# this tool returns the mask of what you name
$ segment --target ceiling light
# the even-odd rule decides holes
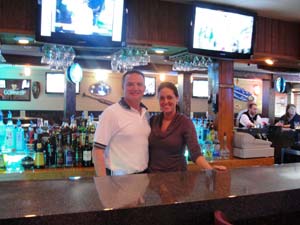
[[[98,81],[106,81],[108,78],[108,74],[106,70],[97,69],[94,71],[95,79]]]
[[[25,66],[24,69],[24,73],[23,71],[24,76],[30,76],[31,74],[31,70],[30,66]]]
[[[265,63],[269,65],[273,65],[274,64],[274,60],[270,59],[266,59],[265,62]]]
[[[160,81],[163,81],[161,82],[165,81],[165,77],[166,78],[164,73],[160,73]]]

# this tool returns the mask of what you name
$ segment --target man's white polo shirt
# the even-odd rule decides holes
[[[122,98],[119,102],[112,105],[103,111],[99,118],[99,122],[97,126],[94,138],[94,146],[105,149],[105,163],[107,168],[114,172],[117,171],[121,171],[121,173],[130,174],[143,171],[148,167],[148,161],[149,157],[148,148],[148,137],[150,133],[150,128],[148,120],[148,113],[146,107],[141,103],[142,112],[141,113],[129,106]]]

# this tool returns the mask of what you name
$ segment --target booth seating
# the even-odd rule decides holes
[[[274,148],[270,145],[273,144],[269,141],[265,140],[257,139],[250,134],[243,132],[236,132],[234,133],[233,144],[233,154],[235,157],[242,158],[250,158],[269,157],[274,156]]]

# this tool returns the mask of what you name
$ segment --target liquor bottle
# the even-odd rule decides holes
[[[21,122],[18,118],[16,130],[15,132],[16,134],[16,150],[17,152],[24,151],[25,149],[25,145],[24,130],[21,125]]]
[[[1,110],[0,113],[0,151],[4,151],[5,146],[6,130],[6,126],[3,121],[3,114]]]
[[[89,143],[93,144],[94,139],[94,135],[96,128],[93,122],[94,121],[94,117],[92,113],[91,113],[89,117],[88,118],[86,129],[88,137]]]
[[[230,157],[230,152],[227,146],[227,137],[226,133],[224,133],[223,140],[223,147],[220,152],[221,152],[221,158],[224,159],[229,159]]]
[[[75,154],[75,165],[76,167],[80,167],[82,166],[83,156],[82,149],[80,145],[79,144],[79,137],[76,138],[76,139],[72,141],[72,147]]]
[[[30,123],[28,130],[28,143],[30,144],[34,144],[34,132],[35,134],[34,130],[33,123],[31,120]]]
[[[70,143],[70,137],[68,134],[67,138],[67,142],[65,146],[64,144],[64,153],[65,163],[65,167],[73,167],[73,153]]]
[[[88,139],[89,139],[87,135],[86,139],[85,144],[83,151],[83,165],[84,167],[88,167],[92,166],[92,145],[89,141]]]
[[[63,135],[59,134],[57,139],[56,140],[56,166],[59,167],[63,167],[64,165],[64,153],[62,147],[62,136]]]
[[[0,171],[3,170],[5,170],[6,167],[5,166],[4,156],[2,151],[0,148]]]
[[[82,147],[83,146],[85,145],[86,133],[86,123],[85,119],[84,114],[83,112],[80,120],[80,124],[78,128],[79,132],[79,143]]]
[[[71,134],[71,131],[68,123],[64,121],[62,124],[61,128],[62,140],[62,144],[64,147],[67,143],[67,140],[68,136],[72,135]]]
[[[49,139],[48,147],[49,161],[49,166],[51,167],[55,167],[56,165],[56,139],[55,135],[52,134]]]
[[[77,127],[77,122],[74,116],[75,115],[72,115],[70,120],[70,122],[71,120],[70,125],[71,138],[72,142],[76,139],[78,134]]]
[[[213,156],[214,160],[217,160],[221,158],[220,151],[220,143],[218,137],[218,133],[216,130],[214,133],[214,138],[213,142],[214,148]]]
[[[38,169],[44,168],[45,167],[44,154],[42,147],[42,143],[40,142],[39,141],[36,145],[36,153],[34,161],[34,167]]]
[[[15,127],[12,120],[12,115],[10,111],[9,111],[8,115],[8,119],[6,127],[6,131],[5,146],[6,150],[10,152],[11,151],[15,149]]]

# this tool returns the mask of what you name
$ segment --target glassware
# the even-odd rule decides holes
[[[113,72],[125,72],[132,69],[137,66],[144,66],[150,63],[150,57],[147,50],[148,49],[128,47],[130,48],[124,48],[122,49],[118,52],[113,55],[111,59],[111,68]]]
[[[211,58],[209,58],[202,56],[201,57],[196,55],[188,54],[190,53],[185,53],[185,54],[175,57],[170,57],[171,60],[175,60],[174,61],[172,68],[173,71],[183,71],[187,72],[192,71],[203,70],[207,68],[212,62]]]
[[[42,47],[42,51],[43,55],[41,59],[41,63],[45,64],[49,64],[51,70],[64,70],[70,66],[73,62],[76,55],[74,49],[71,47],[64,46],[58,45],[45,45]]]

